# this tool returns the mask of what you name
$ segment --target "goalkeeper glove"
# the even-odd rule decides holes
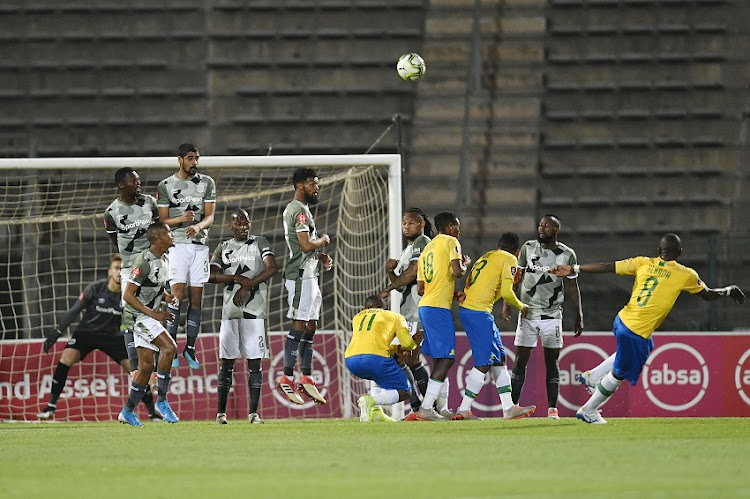
[[[49,350],[53,347],[57,340],[61,337],[63,333],[59,329],[55,329],[44,341],[43,348],[45,353],[49,353]]]

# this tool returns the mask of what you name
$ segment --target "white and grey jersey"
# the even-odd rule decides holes
[[[573,249],[558,241],[556,248],[546,249],[536,240],[530,240],[523,243],[518,261],[519,267],[525,270],[520,288],[519,299],[530,307],[526,319],[562,319],[562,307],[565,295],[565,279],[549,273],[550,269],[561,264],[573,265],[577,264],[577,257]],[[576,278],[577,274],[567,277],[571,279]]]
[[[417,282],[415,278],[412,282],[398,290],[403,296],[400,308],[400,313],[405,317],[408,322],[419,322],[418,309],[420,297],[417,290]],[[403,251],[399,259],[399,263],[393,272],[399,277],[412,263],[418,261],[420,255],[424,248],[431,239],[423,234],[409,244]]]
[[[106,209],[104,215],[104,221],[105,229],[108,234],[116,234],[119,253],[122,258],[122,266],[125,270],[130,268],[136,256],[149,246],[146,234],[149,226],[159,219],[156,199],[149,195],[140,195],[135,198],[134,203],[130,204],[125,203],[119,198],[115,199]]]
[[[267,238],[260,236],[251,236],[246,240],[238,241],[233,238],[220,243],[215,250],[211,258],[211,265],[219,267],[221,273],[229,275],[242,275],[250,279],[261,273],[265,268],[264,259],[269,256],[274,256]],[[243,318],[265,318],[268,300],[268,282],[262,282],[254,292],[249,292],[245,297],[245,304],[241,307],[237,307],[233,302],[234,295],[241,288],[237,282],[231,282],[224,285],[223,296],[222,319],[225,320]]]
[[[289,259],[285,266],[284,277],[289,280],[307,279],[317,277],[319,273],[319,257],[316,249],[306,253],[302,250],[297,233],[302,232],[308,232],[311,241],[317,239],[317,231],[309,205],[294,199],[286,206],[282,217],[284,229],[284,234],[289,251]]]
[[[198,173],[191,178],[183,179],[174,174],[159,183],[157,189],[157,202],[159,207],[169,207],[169,218],[179,217],[187,211],[194,211],[194,220],[178,224],[172,227],[174,234],[174,243],[185,243],[206,244],[208,236],[208,228],[201,229],[194,238],[187,238],[186,231],[188,226],[195,225],[202,221],[205,216],[205,203],[216,201],[215,181],[209,176]]]
[[[166,254],[161,257],[157,256],[148,249],[147,249],[138,254],[134,261],[128,279],[128,283],[132,282],[140,286],[134,295],[141,303],[153,310],[157,310],[161,303],[163,291],[168,283],[168,266]],[[124,309],[124,314],[129,315],[128,320],[133,320],[127,324],[131,324],[147,316],[136,310],[126,303]]]

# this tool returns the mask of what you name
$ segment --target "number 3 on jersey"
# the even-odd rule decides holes
[[[428,252],[423,260],[423,274],[426,282],[432,282],[434,275],[434,270],[433,265],[434,255],[432,252]]]
[[[474,284],[479,275],[483,268],[487,265],[488,261],[486,259],[482,259],[477,262],[472,270],[472,275],[470,276],[469,283],[470,286]]]

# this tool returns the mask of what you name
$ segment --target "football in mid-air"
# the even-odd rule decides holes
[[[399,59],[397,65],[398,74],[405,80],[410,81],[414,81],[420,78],[425,73],[426,67],[425,61],[419,54],[413,53],[405,53]]]

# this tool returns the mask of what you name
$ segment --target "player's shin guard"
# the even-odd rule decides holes
[[[138,359],[137,350],[134,344],[134,333],[132,329],[128,328],[123,331],[123,338],[125,345],[130,365],[131,372],[138,370]]]
[[[287,336],[284,348],[284,366],[283,371],[286,376],[292,379],[294,374],[294,369],[297,359],[300,346],[300,340],[302,336],[302,332],[292,327]]]
[[[484,384],[485,373],[484,373],[473,367],[466,376],[466,386],[461,404],[458,410],[461,412],[470,411],[474,400],[478,395]]]
[[[180,310],[179,306],[176,307],[170,304],[167,308],[174,316],[174,321],[167,321],[166,325],[166,329],[169,334],[176,342],[177,340],[177,334],[178,328],[180,321]]]
[[[218,380],[218,388],[217,392],[218,400],[218,413],[226,413],[226,409],[229,391],[230,391],[233,381],[234,359],[221,359],[221,365]]]
[[[424,396],[426,392],[429,381],[429,374],[426,368],[422,362],[418,362],[415,366],[409,366],[412,373],[418,389],[420,396]]]
[[[171,371],[167,370],[168,371],[157,371],[157,393],[158,391],[157,401],[161,402],[166,400],[167,395],[171,378]]]
[[[257,413],[260,401],[263,382],[263,374],[261,369],[259,366],[257,371],[251,370],[248,375],[249,401],[249,414]]]
[[[302,335],[299,345],[299,354],[302,374],[308,376],[312,375],[313,342],[314,335]]]
[[[548,403],[548,407],[557,407],[557,403],[559,392],[559,367],[555,366],[554,368],[550,369],[548,367],[546,374],[546,384]]]
[[[148,385],[140,385],[133,383],[125,406],[126,409],[132,412],[138,404],[143,398],[145,394],[148,389]]]
[[[428,410],[432,408],[442,389],[444,382],[432,379],[430,379],[421,406],[420,405],[421,410]]]
[[[189,308],[187,316],[186,325],[187,347],[194,348],[195,346],[196,340],[199,334],[202,317],[202,311]]]
[[[449,388],[450,384],[447,375],[445,379],[435,403],[435,409],[439,412],[445,411],[449,410],[448,405],[449,392]]]
[[[404,365],[401,368],[408,380],[412,388],[409,399],[409,403],[413,412],[418,411],[421,404],[421,399],[419,391],[416,386],[416,381],[411,370],[408,366]]]
[[[504,411],[508,411],[512,409],[515,404],[512,399],[511,390],[511,378],[506,365],[497,366],[496,365],[491,367],[491,371],[501,402],[502,407]]]
[[[52,382],[50,400],[48,405],[53,408],[56,407],[56,403],[62,392],[66,384],[68,374],[70,367],[60,362],[59,361],[54,373]]]
[[[526,370],[526,366],[520,367],[517,363],[513,368],[511,375],[511,385],[512,389],[511,394],[513,403],[517,405],[525,382]]]

